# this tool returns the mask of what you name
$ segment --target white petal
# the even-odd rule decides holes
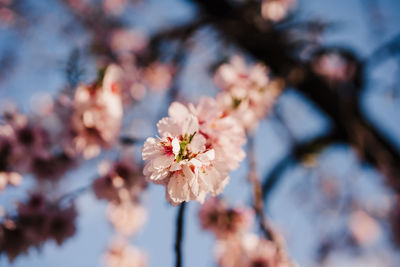
[[[214,193],[215,194],[220,193],[221,189],[227,184],[223,182],[226,178],[226,177],[222,175],[216,169],[212,167],[210,167],[205,170],[199,172],[199,177],[204,183],[208,189],[208,191],[210,191]]]
[[[199,194],[199,185],[195,174],[188,165],[184,165],[183,167],[183,171],[185,178],[187,181],[193,194],[196,196]]]
[[[166,169],[162,169],[164,170],[156,170],[150,175],[149,180],[151,180],[153,182],[157,183],[161,180],[165,179],[169,175],[169,171]]]
[[[189,201],[190,199],[190,195],[189,186],[185,178],[182,174],[176,174],[171,177],[167,187],[169,197],[175,202],[178,203],[185,201]]]
[[[203,163],[203,165],[209,165],[210,161],[213,161],[215,158],[215,153],[214,149],[211,149],[204,153],[202,153],[196,156],[197,159]]]
[[[185,106],[178,102],[173,102],[170,106],[168,110],[168,113],[170,117],[180,122],[186,119],[187,115],[189,114],[188,110]]]
[[[178,155],[180,151],[180,144],[178,139],[174,138],[172,141],[173,154],[174,153],[176,155]]]
[[[161,152],[159,147],[157,144],[156,139],[152,138],[147,138],[144,144],[144,146],[142,150],[142,156],[143,160],[146,160],[152,158],[161,154]]]
[[[196,133],[192,139],[191,143],[190,144],[190,149],[193,153],[197,154],[205,150],[206,138],[205,140],[204,136],[198,133]]]
[[[184,136],[186,134],[191,135],[197,132],[198,132],[199,126],[198,119],[192,114],[188,116],[187,117],[183,122],[182,126],[182,130],[181,134]]]
[[[169,170],[171,171],[175,171],[180,170],[182,169],[180,164],[176,162],[174,162],[171,166]]]
[[[154,169],[163,169],[167,168],[174,162],[174,158],[171,156],[166,155],[162,155],[162,156],[157,157],[152,160],[152,165]]]
[[[177,121],[171,118],[166,117],[166,118],[161,119],[157,124],[158,131],[161,136],[177,136],[181,134],[181,128],[177,122]]]

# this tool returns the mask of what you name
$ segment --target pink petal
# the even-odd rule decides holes
[[[182,174],[176,174],[171,177],[167,187],[169,197],[175,202],[179,203],[185,201],[189,201],[190,199],[190,195],[189,186],[185,178]]]
[[[185,106],[178,102],[173,102],[169,108],[168,111],[169,116],[174,119],[178,121],[182,121],[185,120],[185,119],[189,113],[187,108]]]
[[[204,136],[198,133],[196,133],[192,139],[191,143],[190,144],[190,149],[193,153],[197,154],[205,150],[206,138],[205,140]]]

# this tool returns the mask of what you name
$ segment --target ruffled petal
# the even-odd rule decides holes
[[[187,108],[185,106],[178,102],[173,102],[169,108],[168,111],[169,116],[174,119],[181,122],[185,120],[189,113]]]
[[[184,201],[189,201],[190,199],[190,192],[189,185],[186,180],[182,173],[175,173],[170,179],[170,180],[167,187],[167,192],[171,200],[176,203],[180,203]]]

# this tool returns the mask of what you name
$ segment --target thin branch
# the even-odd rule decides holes
[[[176,261],[176,267],[182,267],[182,244],[183,234],[184,222],[184,218],[185,202],[184,202],[179,206],[178,217],[177,215],[176,226],[177,226],[176,231],[175,249]]]
[[[123,145],[130,145],[143,144],[145,141],[145,139],[132,137],[130,136],[122,136],[119,138],[119,142]]]
[[[92,184],[91,183],[88,185],[86,185],[76,189],[70,192],[66,193],[58,198],[57,202],[62,204],[64,202],[68,203],[71,201],[73,201],[82,194],[86,192],[92,188]]]
[[[249,180],[253,186],[253,208],[257,216],[259,226],[265,237],[266,238],[273,241],[277,241],[273,231],[270,228],[265,218],[263,209],[264,207],[263,195],[262,190],[262,186],[258,175],[257,168],[257,164],[255,155],[254,142],[254,137],[249,135],[248,142],[248,159],[250,172],[249,173]],[[277,246],[279,245],[279,242],[276,242]]]

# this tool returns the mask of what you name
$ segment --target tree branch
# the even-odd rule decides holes
[[[279,243],[275,236],[273,231],[268,224],[265,218],[264,211],[264,204],[262,188],[261,182],[257,172],[257,166],[254,147],[254,137],[249,135],[248,142],[248,150],[249,174],[249,180],[253,187],[253,208],[257,216],[259,226],[262,232],[266,238],[275,242],[278,247]]]

